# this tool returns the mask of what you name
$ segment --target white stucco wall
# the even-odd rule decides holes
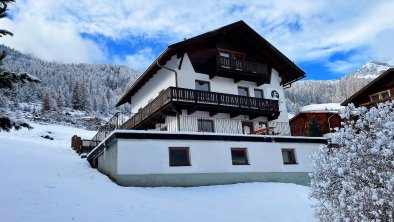
[[[169,70],[165,69],[159,69],[157,73],[153,75],[153,77],[144,85],[143,85],[131,99],[131,113],[137,113],[139,109],[144,107],[152,100],[158,96],[161,91],[166,89],[171,86],[175,86],[175,73]],[[164,66],[174,69],[176,69],[179,62],[175,54]]]
[[[177,140],[151,140],[147,139],[143,140],[133,139],[118,139],[118,152],[117,171],[118,175],[137,174],[166,174],[189,173],[212,173],[235,172],[309,172],[313,169],[309,158],[310,154],[318,148],[319,144],[303,143],[253,142],[211,141]],[[190,154],[191,166],[169,167],[169,147],[190,147]],[[248,156],[250,165],[232,165],[231,148],[247,148]],[[294,148],[296,156],[297,164],[291,165],[287,165],[283,164],[282,153],[281,148]]]
[[[265,90],[264,91],[265,98],[270,99],[275,99],[277,98],[272,98],[271,93],[274,90],[278,92],[279,96],[279,105],[280,115],[277,120],[273,121],[280,122],[287,122],[289,121],[288,116],[285,99],[284,91],[282,86],[280,85],[281,79],[278,72],[274,69],[272,69],[271,80],[271,84],[265,84],[261,87]]]
[[[254,97],[254,89],[262,89],[264,94],[264,98],[269,99],[276,99],[271,97],[271,92],[274,90],[279,93],[279,97],[280,117],[274,122],[281,122],[288,123],[288,119],[283,88],[280,84],[281,80],[278,72],[273,68],[272,71],[270,84],[264,84],[258,87],[255,82],[243,81],[236,83],[232,79],[220,77],[215,77],[211,80],[207,74],[197,73],[195,72],[193,67],[187,54],[185,54],[180,71],[178,69],[178,65],[180,61],[175,55],[164,65],[170,68],[177,70],[178,74],[178,87],[185,88],[195,89],[195,81],[200,80],[209,81],[211,90],[213,92],[227,93],[237,95],[239,86],[244,87],[248,87],[250,97]],[[141,108],[142,108],[159,95],[160,91],[164,90],[171,86],[175,86],[175,74],[171,71],[165,69],[161,69],[131,98],[131,112],[136,113]],[[166,119],[166,123],[168,123],[168,130],[173,129],[174,131],[177,124],[175,118],[170,117]],[[221,118],[221,113],[215,116],[215,118]],[[196,112],[193,116],[197,116],[202,113]],[[258,119],[258,121],[265,121],[264,117],[263,119]],[[290,132],[290,128],[286,131]],[[224,117],[229,119],[229,116]],[[204,114],[202,116],[209,116]],[[257,128],[256,121],[255,128]],[[245,117],[239,117],[243,119]],[[186,114],[181,115],[185,116]]]
[[[234,84],[234,80],[229,78],[217,77],[211,78],[210,80],[208,74],[196,73],[187,54],[185,54],[181,70],[179,72],[178,77],[178,81],[179,87],[186,88],[195,89],[195,80],[201,80],[210,82],[211,92],[217,92],[238,95],[238,86],[244,87],[248,87],[250,96],[254,98],[254,89],[264,89],[264,85],[269,85],[265,84],[261,86],[257,86],[256,82],[242,81]],[[275,81],[274,86],[280,88],[281,88],[280,84],[280,79],[275,78],[271,78],[271,81]],[[268,95],[264,90],[264,98],[270,98],[270,94]]]
[[[245,81],[241,81],[237,83],[234,83],[233,79],[220,77],[215,77],[209,80],[209,76],[205,74],[195,72],[192,65],[190,60],[187,54],[185,54],[181,70],[178,73],[178,81],[179,87],[186,88],[195,89],[195,80],[201,80],[210,82],[211,91],[216,92],[232,94],[238,95],[238,87],[248,87],[249,92],[249,96],[254,97],[254,89],[262,89],[264,94],[264,99],[276,99],[271,97],[271,92],[275,90],[279,93],[279,101],[280,109],[281,113],[279,117],[276,121],[279,122],[288,122],[288,118],[283,87],[280,85],[281,79],[278,72],[274,69],[272,69],[270,84],[264,84],[259,86],[254,82]]]

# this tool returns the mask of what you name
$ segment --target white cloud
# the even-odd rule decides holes
[[[385,61],[391,64],[394,64],[394,46],[393,42],[394,38],[394,26],[393,29],[387,30],[380,32],[372,42],[370,49],[370,53],[375,59],[376,60]]]
[[[99,34],[115,40],[127,40],[132,42],[134,37],[143,38],[168,44],[217,28],[235,21],[243,19],[292,60],[297,62],[318,60],[327,62],[327,66],[335,63],[350,67],[351,60],[346,58],[339,61],[330,61],[330,57],[335,54],[356,49],[362,59],[373,60],[394,61],[394,55],[376,39],[387,39],[383,35],[394,36],[386,31],[392,28],[394,2],[378,0],[372,2],[365,0],[348,0],[316,1],[302,0],[298,1],[288,0],[267,1],[255,0],[213,1],[209,0],[189,1],[178,0],[168,1],[153,0],[148,2],[144,1],[119,0],[109,3],[105,0],[81,0],[77,1],[57,0],[28,0],[15,2],[16,10],[13,21],[8,21],[6,27],[15,33],[15,37],[5,43],[26,52],[30,52],[48,59],[88,62],[92,61],[109,60],[117,55],[104,55],[102,48],[98,43],[82,38],[80,33]],[[145,49],[137,52],[130,52],[130,57],[114,59],[134,66],[138,69],[146,67],[155,57],[151,51]],[[337,70],[347,70],[343,68]]]
[[[118,57],[115,58],[115,63],[120,64],[126,65],[138,71],[143,71],[154,61],[155,57],[153,53],[151,48],[145,48],[143,49],[138,51],[134,54],[128,55],[123,59]]]
[[[337,61],[327,63],[327,66],[332,72],[341,74],[346,73],[348,73],[360,67],[361,65],[358,63],[353,61],[341,60],[335,60]]]
[[[48,21],[47,15],[53,12],[47,8],[41,10],[42,14],[37,13],[36,9],[38,9],[40,5],[36,2],[24,5],[22,1],[18,13],[14,16],[14,20],[3,19],[3,27],[8,30],[12,31],[15,35],[12,37],[5,37],[2,39],[4,44],[11,46],[23,52],[34,54],[39,57],[51,61],[74,62],[102,62],[105,60],[105,56],[99,46],[91,40],[83,39],[80,35],[76,26],[72,23],[64,21],[56,21],[52,20]]]

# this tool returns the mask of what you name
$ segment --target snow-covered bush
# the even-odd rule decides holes
[[[339,133],[332,139],[333,145],[325,145],[312,155],[313,167],[310,196],[317,200],[314,206],[317,218],[321,221],[393,221],[394,197],[394,100],[369,109],[363,107],[359,108],[349,105],[341,115],[345,120]]]

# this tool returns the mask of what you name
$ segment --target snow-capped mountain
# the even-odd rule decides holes
[[[344,77],[345,78],[364,78],[368,79],[375,78],[385,71],[390,68],[393,68],[394,66],[389,64],[380,62],[372,61],[373,62],[369,62],[364,65],[358,70]]]
[[[315,104],[334,103],[341,103],[371,81],[388,69],[394,67],[394,66],[386,63],[373,61],[365,64],[360,69],[337,80],[302,80],[295,83],[290,88],[285,90],[287,101],[288,112],[295,113],[303,109],[301,107]]]

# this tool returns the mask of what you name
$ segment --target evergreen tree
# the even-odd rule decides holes
[[[60,109],[64,108],[66,106],[65,97],[61,89],[59,89],[57,93],[56,104],[57,102],[57,107]]]
[[[72,92],[72,108],[76,110],[79,110],[81,107],[81,101],[80,96],[81,98],[80,91],[80,84],[77,82],[76,82],[73,87]]]
[[[92,97],[88,81],[84,81],[84,84],[82,85],[81,92],[81,107],[83,111],[91,112],[92,110],[93,105],[91,96]]]
[[[57,94],[52,90],[51,89],[49,96],[50,94],[49,100],[50,110],[53,111],[57,111],[58,109],[57,100],[55,96]]]
[[[8,4],[14,2],[14,0],[0,0],[0,19],[5,17],[7,16]],[[13,33],[7,30],[1,29],[0,30],[0,37],[7,35],[8,35],[12,36],[13,34]]]
[[[323,134],[320,129],[320,125],[316,119],[316,118],[313,117],[310,122],[308,126],[308,133],[310,137],[321,137]]]
[[[104,95],[102,95],[101,98],[100,109],[101,113],[106,114],[108,114],[109,108],[107,97]]]
[[[10,89],[10,90],[14,88],[16,84],[28,82],[39,82],[39,80],[34,76],[28,74],[24,72],[17,73],[11,72],[6,71],[3,67],[3,61],[6,56],[6,54],[4,51],[0,56],[0,89]],[[13,128],[17,130],[23,127],[32,128],[28,124],[20,121],[16,121],[12,119],[2,110],[0,110],[0,131],[4,130],[5,131],[9,131]],[[0,18],[6,17],[7,11],[8,3],[14,2],[14,0],[0,0]],[[7,35],[13,35],[9,30],[0,29],[0,37]],[[14,105],[17,106],[18,102],[17,97],[14,101]]]
[[[51,107],[50,106],[50,96],[48,91],[47,90],[44,94],[42,101],[42,111],[45,112],[50,111]]]

